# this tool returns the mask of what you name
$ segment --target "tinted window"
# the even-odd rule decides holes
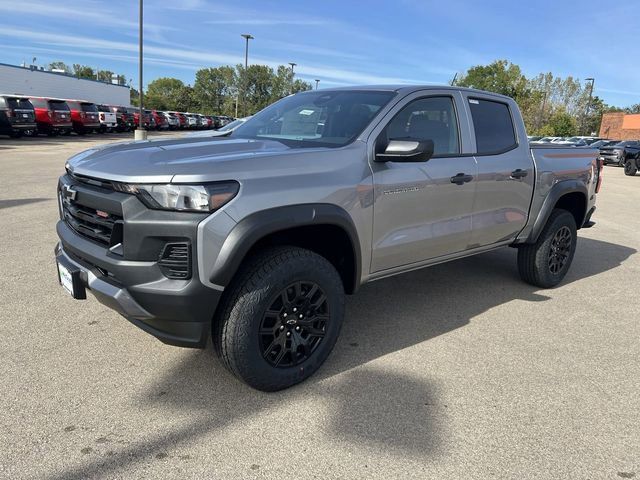
[[[50,99],[49,104],[51,109],[55,111],[69,111],[69,107],[65,101],[51,100]]]
[[[496,153],[508,150],[512,148],[516,145],[516,140],[514,128],[510,112],[508,105],[500,102],[478,99],[469,99],[469,103],[471,111],[475,132],[477,153],[482,154],[487,154]]]
[[[111,112],[110,108],[108,106],[104,105],[98,105],[97,108],[99,112]]]
[[[6,101],[8,107],[14,109],[24,109],[33,110],[33,106],[28,99],[16,98],[7,98]]]
[[[403,108],[393,119],[386,128],[387,139],[403,139],[432,140],[434,144],[434,155],[456,154],[460,152],[459,143],[458,126],[452,97],[430,97],[413,101]]]
[[[388,91],[313,91],[287,97],[266,108],[254,116],[234,131],[233,137],[272,139],[294,147],[338,147],[346,145],[355,139],[371,121],[378,112],[396,93]]]
[[[97,112],[98,110],[95,104],[88,104],[85,103],[81,104],[82,111],[87,112]]]

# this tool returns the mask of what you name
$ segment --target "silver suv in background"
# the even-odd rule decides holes
[[[174,138],[97,147],[70,158],[58,185],[60,216],[56,231],[60,240],[55,250],[60,283],[76,299],[86,298],[87,291],[139,327],[169,344],[202,348],[210,337],[225,367],[254,388],[271,391],[289,387],[312,375],[324,362],[336,342],[344,315],[345,295],[356,293],[362,284],[423,267],[504,247],[515,247],[521,279],[542,289],[557,286],[568,272],[577,244],[577,229],[590,227],[602,178],[597,149],[529,145],[517,104],[510,98],[481,91],[451,87],[417,86],[385,86],[309,91],[284,98],[253,116],[225,137]]]

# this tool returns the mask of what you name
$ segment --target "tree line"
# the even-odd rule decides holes
[[[196,73],[193,86],[187,85],[179,79],[167,77],[159,78],[149,83],[142,99],[146,108],[174,111],[196,111],[200,113],[241,117],[253,114],[289,94],[312,89],[311,84],[296,78],[290,68],[281,65],[276,69],[263,65],[251,65],[246,69],[241,64],[235,67],[227,66],[200,69]],[[132,89],[131,101],[133,105],[138,105],[138,92]]]
[[[571,76],[564,78],[555,76],[551,73],[542,73],[530,79],[525,76],[519,66],[506,60],[496,60],[490,64],[471,67],[467,72],[454,80],[453,84],[466,87],[476,88],[509,96],[515,99],[519,106],[524,119],[528,134],[547,136],[566,136],[598,134],[603,113],[612,112],[640,113],[640,103],[627,108],[622,108],[606,104],[600,97],[593,95],[591,82],[583,83]]]

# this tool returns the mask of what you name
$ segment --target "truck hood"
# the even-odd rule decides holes
[[[111,144],[82,152],[70,158],[65,166],[71,173],[100,179],[132,183],[169,183],[173,181],[204,181],[222,179],[218,177],[233,178],[233,173],[250,173],[265,157],[276,156],[289,156],[296,153],[315,151],[319,149],[292,149],[277,141],[207,137],[209,138],[179,138]]]

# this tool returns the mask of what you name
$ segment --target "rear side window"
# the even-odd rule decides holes
[[[27,99],[17,98],[7,98],[6,101],[8,107],[12,109],[22,109],[33,110],[33,106],[31,102]]]
[[[108,106],[102,105],[98,105],[97,107],[98,111],[103,112],[111,112],[110,108]]]
[[[475,131],[477,154],[498,154],[509,150],[515,148],[517,144],[514,127],[510,111],[507,104],[500,102],[470,98],[469,103]]]

